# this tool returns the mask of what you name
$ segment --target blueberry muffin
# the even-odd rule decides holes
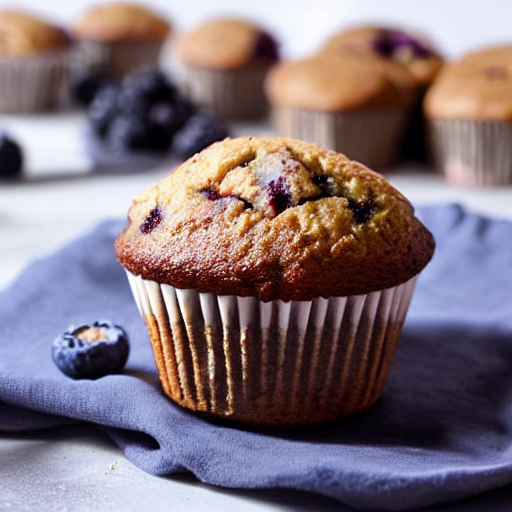
[[[370,58],[361,59],[351,56],[322,55],[300,60],[280,63],[270,72],[265,84],[266,93],[273,108],[273,118],[279,135],[311,141],[340,152],[377,170],[383,169],[394,162],[399,152],[414,95],[414,84],[410,73],[398,64]]]
[[[171,25],[168,20],[159,14],[152,11],[142,4],[119,2],[112,2],[91,7],[77,20],[72,28],[72,33],[81,43],[83,65],[92,68],[100,68],[109,72],[115,77],[121,77],[131,71],[146,67],[157,66],[164,42],[171,34]]]
[[[363,410],[375,402],[382,392],[417,276],[433,255],[434,241],[427,229],[416,219],[411,204],[380,175],[338,153],[307,142],[290,139],[249,137],[222,140],[190,158],[160,183],[142,193],[131,205],[126,226],[115,242],[116,256],[127,272],[136,301],[147,325],[163,389],[179,405],[210,415],[254,424],[293,425],[323,422]]]
[[[0,113],[29,113],[55,107],[59,104],[60,95],[65,87],[70,56],[70,41],[63,30],[47,21],[24,11],[19,10],[3,9],[0,13]]]
[[[457,62],[447,67],[440,75],[427,94],[424,105],[425,113],[428,118],[432,153],[436,167],[443,172],[448,182],[455,185],[474,186],[512,185],[512,46],[500,46],[470,53]]]
[[[269,69],[275,64],[279,57],[277,42],[269,33],[255,23],[239,19],[223,18],[207,22],[186,34],[178,43],[176,55],[180,66],[183,86],[197,103],[214,111],[222,119],[254,119],[264,117],[268,110],[268,105],[263,89],[263,81]]]
[[[422,104],[425,93],[443,66],[444,60],[439,52],[425,36],[401,29],[371,25],[366,25],[347,28],[329,37],[320,50],[320,54],[341,55],[352,55],[361,58],[371,57],[394,62],[403,66],[409,71],[414,80],[415,96],[403,146],[403,158],[424,161],[426,157],[426,149],[425,120],[423,116]]]

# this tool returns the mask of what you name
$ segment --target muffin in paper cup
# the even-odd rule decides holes
[[[429,131],[431,154],[435,167],[443,172],[447,182],[453,185],[468,186],[495,186],[512,184],[512,122],[486,121],[475,121],[463,119],[438,119],[429,121]]]
[[[325,54],[302,60],[281,63],[270,72],[265,84],[266,92],[272,106],[274,122],[279,136],[297,138],[320,144],[339,152],[372,168],[380,170],[392,164],[400,152],[406,126],[408,122],[414,97],[413,80],[409,72],[398,64],[368,57],[341,56]]]
[[[163,390],[178,405],[214,417],[260,425],[303,425],[328,421],[364,410],[381,396],[418,275],[433,255],[434,239],[415,217],[411,204],[380,175],[334,151],[295,139],[245,137],[216,143],[182,164],[166,179],[141,194],[131,206],[126,227],[115,241],[116,256],[126,271],[138,308],[147,326]]]
[[[58,27],[40,18],[23,11],[5,9],[0,11],[0,31],[4,36],[0,41],[0,113],[30,113],[58,107],[66,88],[69,66],[73,53],[73,47],[67,35]]]
[[[212,111],[221,119],[246,120],[261,118],[268,114],[269,106],[264,90],[264,81],[269,71],[279,59],[279,53],[276,41],[268,32],[254,23],[245,20],[228,18],[219,18],[204,23],[184,35],[178,42],[176,54],[178,64],[177,69],[182,86],[194,102]]]
[[[78,42],[80,50],[80,68],[76,71],[82,74],[88,70],[100,70],[108,72],[115,78],[121,78],[128,73],[139,69],[153,67],[159,64],[160,56],[165,43],[172,33],[172,27],[168,20],[141,4],[121,2],[111,2],[91,7],[77,20],[72,28],[73,35]]]
[[[512,46],[504,46],[470,54],[445,69],[434,83],[425,97],[424,108],[428,121],[430,149],[433,161],[438,170],[443,173],[448,182],[455,185],[470,186],[496,186],[512,184],[512,96],[509,91],[512,78]]]

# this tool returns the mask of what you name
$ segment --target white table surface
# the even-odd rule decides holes
[[[228,509],[252,512],[266,511],[347,510],[341,504],[325,498],[298,492],[274,490],[268,491],[246,491],[221,489],[202,484],[190,476],[157,477],[146,474],[131,464],[111,441],[98,431],[88,427],[73,427],[38,433],[0,435],[0,511],[101,511],[122,510],[126,512],[143,510],[162,511],[224,511]],[[81,136],[86,120],[81,112],[65,112],[60,114],[17,117],[0,116],[0,126],[6,127],[22,143],[27,155],[26,178],[22,181],[0,183],[0,287],[7,287],[31,260],[48,255],[106,218],[124,218],[132,199],[143,189],[169,173],[169,167],[125,174],[91,173],[91,163],[84,152]],[[405,165],[388,173],[389,180],[416,204],[428,204],[452,201],[459,202],[471,210],[495,217],[512,219],[512,188],[478,189],[453,188],[445,184],[442,177],[429,170]],[[272,133],[270,124],[233,126],[233,135]]]

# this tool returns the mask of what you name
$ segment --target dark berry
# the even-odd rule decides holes
[[[391,58],[401,49],[406,48],[411,50],[413,55],[418,58],[429,58],[433,53],[423,44],[414,38],[403,32],[395,30],[390,31],[383,31],[373,40],[373,47],[378,54],[384,57]]]
[[[52,346],[52,358],[59,369],[68,376],[75,379],[95,379],[103,376],[121,371],[126,363],[129,352],[129,343],[127,334],[122,328],[107,321],[95,322],[91,325],[82,325],[78,327],[72,327],[55,339]]]
[[[176,134],[174,138],[172,149],[175,154],[182,159],[186,159],[205,148],[216,141],[222,140],[228,136],[228,130],[212,112],[197,114],[189,118],[182,128]]]
[[[208,200],[213,201],[217,200],[221,198],[220,194],[215,190],[213,189],[208,188],[201,191],[204,194]]]
[[[352,211],[354,220],[357,224],[363,224],[367,222],[375,212],[375,202],[371,199],[361,202],[356,201],[352,199],[349,199],[349,207]]]
[[[98,71],[75,77],[72,81],[71,86],[71,91],[73,99],[79,104],[88,107],[100,89],[113,84],[111,77],[103,71]]]
[[[5,134],[0,133],[0,177],[5,178],[12,178],[21,174],[23,166],[23,153],[18,143],[10,137]]]
[[[279,55],[278,46],[275,40],[271,35],[266,32],[260,32],[257,37],[255,49],[255,58],[272,61],[276,61],[279,59]]]
[[[278,179],[270,182],[267,187],[269,198],[270,205],[274,211],[276,215],[280,214],[288,208],[292,206],[291,197],[283,177],[279,177]]]
[[[160,208],[157,206],[151,210],[143,223],[140,227],[140,231],[144,234],[148,234],[152,231],[159,225],[163,218],[163,215]]]
[[[108,147],[114,153],[119,154],[128,151],[139,151],[148,149],[152,149],[152,141],[150,131],[143,116],[131,115],[117,115],[111,120],[105,140]]]
[[[122,85],[122,92],[119,102],[119,108],[123,111],[128,112],[151,105],[157,102],[166,102],[175,103],[178,96],[178,92],[175,86],[171,83],[163,72],[157,69],[132,73],[126,76]]]
[[[120,91],[119,87],[113,85],[109,85],[99,90],[90,104],[88,110],[88,115],[90,123],[94,131],[100,138],[104,138],[111,122],[117,112],[117,98]]]

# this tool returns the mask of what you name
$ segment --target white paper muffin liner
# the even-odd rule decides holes
[[[394,288],[362,295],[345,297],[317,298],[312,301],[264,302],[252,297],[219,296],[190,289],[177,289],[168,285],[146,280],[127,272],[130,285],[140,312],[148,329],[161,382],[166,394],[183,407],[216,416],[254,424],[271,425],[296,425],[323,422],[361,411],[375,402],[381,395],[414,289],[416,277]]]
[[[0,58],[0,113],[14,114],[31,113],[58,107],[68,87],[69,65],[74,51],[70,49],[48,52],[32,57],[6,58]]]
[[[263,85],[266,76],[272,65],[271,63],[258,63],[237,70],[215,70],[182,66],[177,69],[180,76],[180,81],[185,92],[195,103],[214,112],[220,118],[226,120],[248,120],[261,118],[268,114],[269,108]]]
[[[358,161],[371,168],[376,170],[385,168],[394,162],[400,152],[403,137],[409,114],[407,110],[384,110],[366,111],[328,112],[312,111],[289,107],[277,106],[273,110],[274,122],[279,135],[303,140],[315,143],[344,154],[353,160]]]
[[[77,72],[82,73],[95,70],[105,70],[115,78],[121,78],[130,72],[157,66],[158,65],[163,45],[163,42],[123,42],[105,43],[93,41],[80,41],[79,46],[80,50],[79,65],[75,67]]]
[[[454,185],[471,186],[489,186],[508,185],[512,184],[512,122],[463,120],[438,119],[429,121],[429,143],[434,165],[442,172],[449,183]]]

